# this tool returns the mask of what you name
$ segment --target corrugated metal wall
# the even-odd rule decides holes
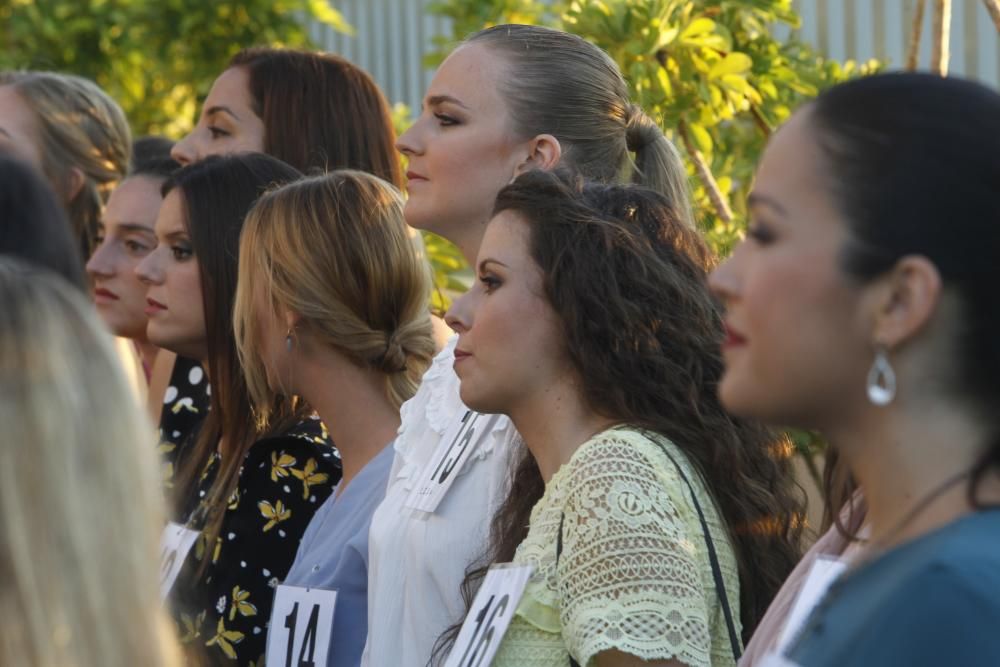
[[[432,49],[433,36],[450,34],[447,20],[428,14],[426,7],[432,0],[331,0],[357,32],[353,38],[339,34],[322,25],[311,25],[312,38],[325,49],[342,54],[370,72],[384,89],[390,102],[404,102],[416,110],[433,73],[422,66],[423,55]],[[798,37],[830,57],[840,60],[877,58],[888,61],[891,67],[901,67],[905,60],[912,18],[918,0],[794,0],[794,5],[803,20]],[[1000,39],[981,0],[952,0],[950,73],[978,79],[995,87],[1000,87]],[[930,29],[933,0],[927,0],[920,56],[921,67],[928,67],[932,39]],[[779,38],[788,37],[790,30],[779,25],[774,32]]]

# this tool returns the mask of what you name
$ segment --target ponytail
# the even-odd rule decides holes
[[[683,222],[690,227],[694,228],[694,217],[692,212],[685,166],[679,152],[673,144],[663,133],[657,124],[637,105],[630,104],[626,112],[627,116],[625,129],[627,149],[635,154],[632,182],[654,190],[668,197]]]

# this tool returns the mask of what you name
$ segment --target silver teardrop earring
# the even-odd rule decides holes
[[[891,403],[896,395],[896,379],[895,374],[888,360],[886,348],[880,345],[876,347],[874,360],[867,377],[866,387],[869,401],[874,405],[882,407]]]
[[[292,334],[292,329],[290,328],[287,333],[285,340],[286,350],[287,352],[291,353],[293,345]]]

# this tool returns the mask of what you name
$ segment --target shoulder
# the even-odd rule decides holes
[[[677,466],[687,462],[683,453],[665,437],[629,426],[617,426],[596,434],[578,448],[570,460],[557,474],[565,479],[565,485],[571,489],[600,480],[627,478],[642,479],[672,486],[675,481],[680,483]]]
[[[327,472],[340,469],[341,465],[339,454],[329,437],[325,426],[318,418],[310,417],[301,421],[282,433],[273,434],[259,440],[248,451],[244,463],[244,471],[263,470],[272,478],[285,476],[283,472],[292,472],[293,467],[305,470]]]

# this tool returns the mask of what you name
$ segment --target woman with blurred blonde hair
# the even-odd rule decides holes
[[[264,195],[249,213],[241,237],[239,274],[234,320],[238,348],[258,414],[265,420],[277,394],[301,397],[319,413],[340,453],[343,475],[336,489],[314,516],[303,537],[284,585],[337,591],[336,604],[326,664],[346,667],[359,664],[367,633],[368,535],[372,513],[385,494],[402,403],[413,395],[435,351],[428,305],[429,271],[410,241],[404,218],[402,196],[389,183],[361,171],[342,170],[297,181]],[[287,634],[284,624],[270,624],[271,644]]]
[[[105,667],[178,665],[176,648],[160,604],[157,566],[158,540],[164,519],[152,429],[135,402],[117,362],[111,341],[96,313],[76,287],[47,269],[10,257],[0,258],[0,420],[6,435],[0,442],[0,577],[5,582],[0,593],[0,665]]]
[[[45,176],[68,213],[75,237],[79,240],[84,262],[90,257],[97,244],[98,228],[103,208],[112,190],[126,174],[131,150],[131,135],[125,115],[119,106],[93,82],[78,76],[51,72],[21,71],[17,72],[0,72],[0,152],[11,153],[30,163]]]

